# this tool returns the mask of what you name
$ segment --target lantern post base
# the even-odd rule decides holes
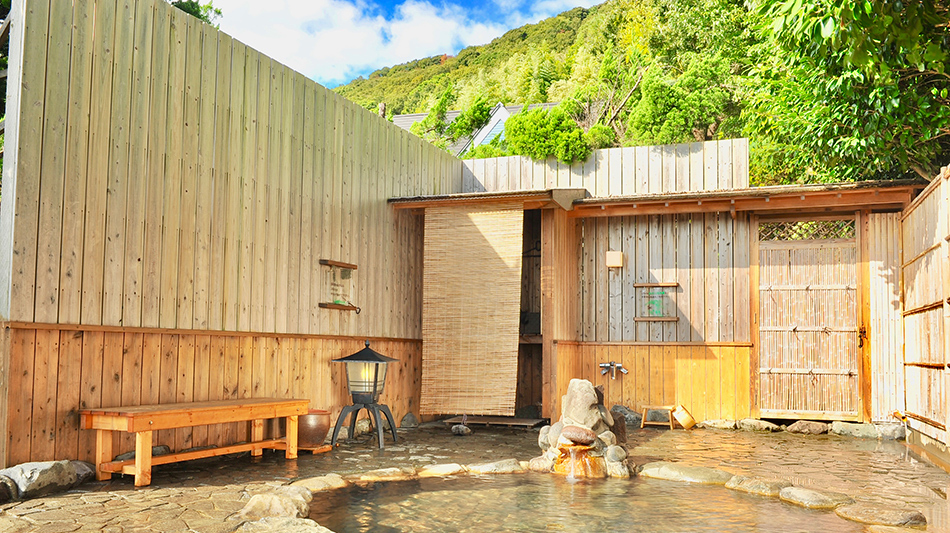
[[[374,403],[357,403],[343,407],[334,428],[331,441],[331,445],[335,446],[337,443],[338,435],[341,427],[348,414],[352,413],[349,428],[348,438],[352,438],[354,436],[358,415],[360,410],[365,408],[369,413],[376,429],[379,449],[384,449],[384,433],[382,424],[381,413],[385,416],[389,424],[394,443],[398,441],[395,429],[394,419],[390,410],[386,405]]]

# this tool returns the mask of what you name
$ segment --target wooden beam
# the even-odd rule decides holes
[[[465,193],[391,198],[387,201],[396,209],[417,209],[437,206],[482,205],[491,204],[502,201],[520,200],[524,202],[526,209],[531,209],[551,207],[559,207],[568,211],[575,201],[587,197],[587,189],[575,188],[551,189],[540,191],[510,191],[487,193]]]
[[[694,193],[671,195],[664,197],[646,197],[642,199],[612,200],[598,203],[594,200],[581,200],[568,215],[575,218],[624,216],[661,214],[753,211],[763,213],[802,210],[812,211],[821,210],[843,210],[852,211],[856,208],[879,209],[901,208],[911,202],[918,188],[912,187],[897,187],[885,189],[860,189],[776,194],[758,193],[754,196],[735,193],[726,197],[719,192],[719,197]]]

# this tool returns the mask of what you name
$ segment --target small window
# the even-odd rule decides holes
[[[775,222],[762,222],[759,226],[759,240],[764,241],[788,241],[809,240],[854,239],[856,231],[855,220],[819,220]]]

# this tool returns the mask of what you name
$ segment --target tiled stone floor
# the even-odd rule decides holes
[[[101,531],[118,532],[229,531],[227,517],[241,508],[253,494],[299,478],[317,476],[332,472],[343,474],[393,466],[418,466],[454,462],[471,464],[513,457],[524,461],[539,454],[536,430],[477,428],[470,437],[457,437],[441,426],[399,431],[400,442],[380,451],[368,436],[345,444],[330,453],[312,456],[303,452],[297,461],[285,461],[280,453],[267,452],[258,460],[245,455],[155,467],[152,486],[134,489],[131,476],[107,482],[91,482],[67,493],[0,506],[0,532],[42,532]],[[950,512],[946,498],[950,476],[939,468],[915,459],[901,443],[863,440],[834,436],[805,436],[781,433],[769,434],[713,430],[675,431],[649,429],[631,431],[630,455],[638,464],[654,460],[673,460],[699,466],[714,466],[734,473],[787,479],[796,484],[846,492],[858,500],[921,510],[931,523],[927,531],[950,532]]]

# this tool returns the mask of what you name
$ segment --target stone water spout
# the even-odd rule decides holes
[[[556,424],[542,428],[539,437],[539,446],[544,453],[530,461],[530,469],[537,471],[553,472],[578,478],[629,477],[629,470],[625,462],[627,451],[620,444],[614,431],[615,423],[611,413],[604,407],[602,397],[588,380],[572,379],[566,395],[562,399],[562,417]],[[625,424],[624,419],[619,419],[616,424]]]

